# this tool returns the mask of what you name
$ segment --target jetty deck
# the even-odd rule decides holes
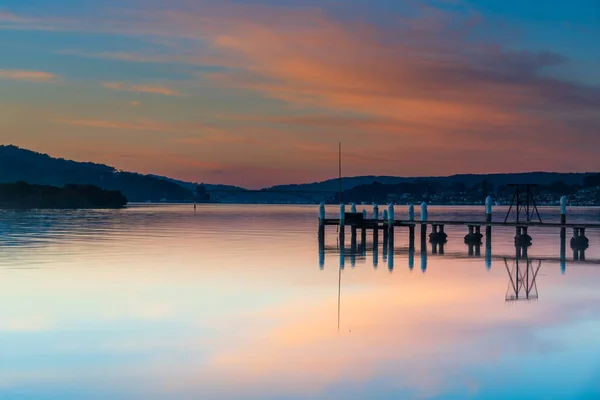
[[[466,220],[461,221],[457,220],[429,220],[425,221],[403,220],[393,220],[392,224],[396,227],[409,227],[418,225],[459,226],[502,227],[533,227],[556,228],[573,228],[596,229],[600,229],[600,223],[570,223],[550,222],[552,223],[529,221],[514,221],[510,222],[495,221],[491,222]],[[376,225],[381,229],[387,228],[391,225],[389,220],[371,219],[364,219],[359,222],[345,220],[343,225],[348,226],[363,227],[373,229]],[[333,225],[340,226],[340,218],[325,218],[322,223],[329,226]]]

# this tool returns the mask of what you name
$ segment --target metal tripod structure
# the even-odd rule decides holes
[[[518,223],[522,222],[529,223],[533,221],[536,216],[540,223],[542,223],[542,219],[538,210],[533,193],[531,188],[539,185],[533,184],[527,184],[523,185],[517,184],[510,184],[507,186],[515,187],[515,192],[508,211],[504,221],[505,223],[508,221],[514,206],[516,209],[516,222]],[[526,221],[520,219],[522,211],[525,211]],[[521,190],[521,186],[525,186],[524,194]],[[525,198],[523,200],[523,194]]]

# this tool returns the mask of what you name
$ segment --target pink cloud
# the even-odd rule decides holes
[[[0,9],[0,22],[7,22],[12,23],[21,22],[24,20],[15,14],[7,10],[4,10]]]
[[[102,86],[108,89],[120,91],[133,92],[141,93],[158,94],[168,96],[181,96],[182,94],[167,87],[159,85],[130,85],[120,82],[103,82]]]
[[[132,131],[143,131],[166,132],[170,131],[173,128],[165,124],[152,121],[136,123],[124,122],[119,122],[107,120],[97,120],[83,119],[81,120],[59,120],[55,122],[78,126],[96,128],[114,129]]]
[[[58,78],[58,76],[54,74],[46,72],[39,71],[21,70],[0,70],[0,79],[5,79],[10,80],[32,82],[51,82]]]

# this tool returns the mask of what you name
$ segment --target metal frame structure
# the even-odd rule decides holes
[[[512,199],[511,204],[505,218],[505,224],[508,220],[514,207],[516,207],[516,222],[518,223],[522,222],[520,218],[521,213],[524,209],[526,217],[526,223],[531,223],[536,215],[539,223],[543,223],[543,222],[536,204],[531,188],[539,186],[536,184],[527,184],[523,185],[519,184],[510,184],[507,186],[515,187],[515,192]],[[526,186],[525,199],[523,202],[521,191],[521,186]]]

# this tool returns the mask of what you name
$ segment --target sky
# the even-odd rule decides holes
[[[581,172],[600,170],[597,154],[600,136],[600,0],[545,1],[449,0],[412,1],[372,0],[104,0],[2,0],[0,10],[0,141],[72,160],[101,162],[126,170],[164,175],[195,182],[232,184],[253,187],[317,181],[337,176],[338,143],[342,141],[344,174],[415,176],[534,171]]]

